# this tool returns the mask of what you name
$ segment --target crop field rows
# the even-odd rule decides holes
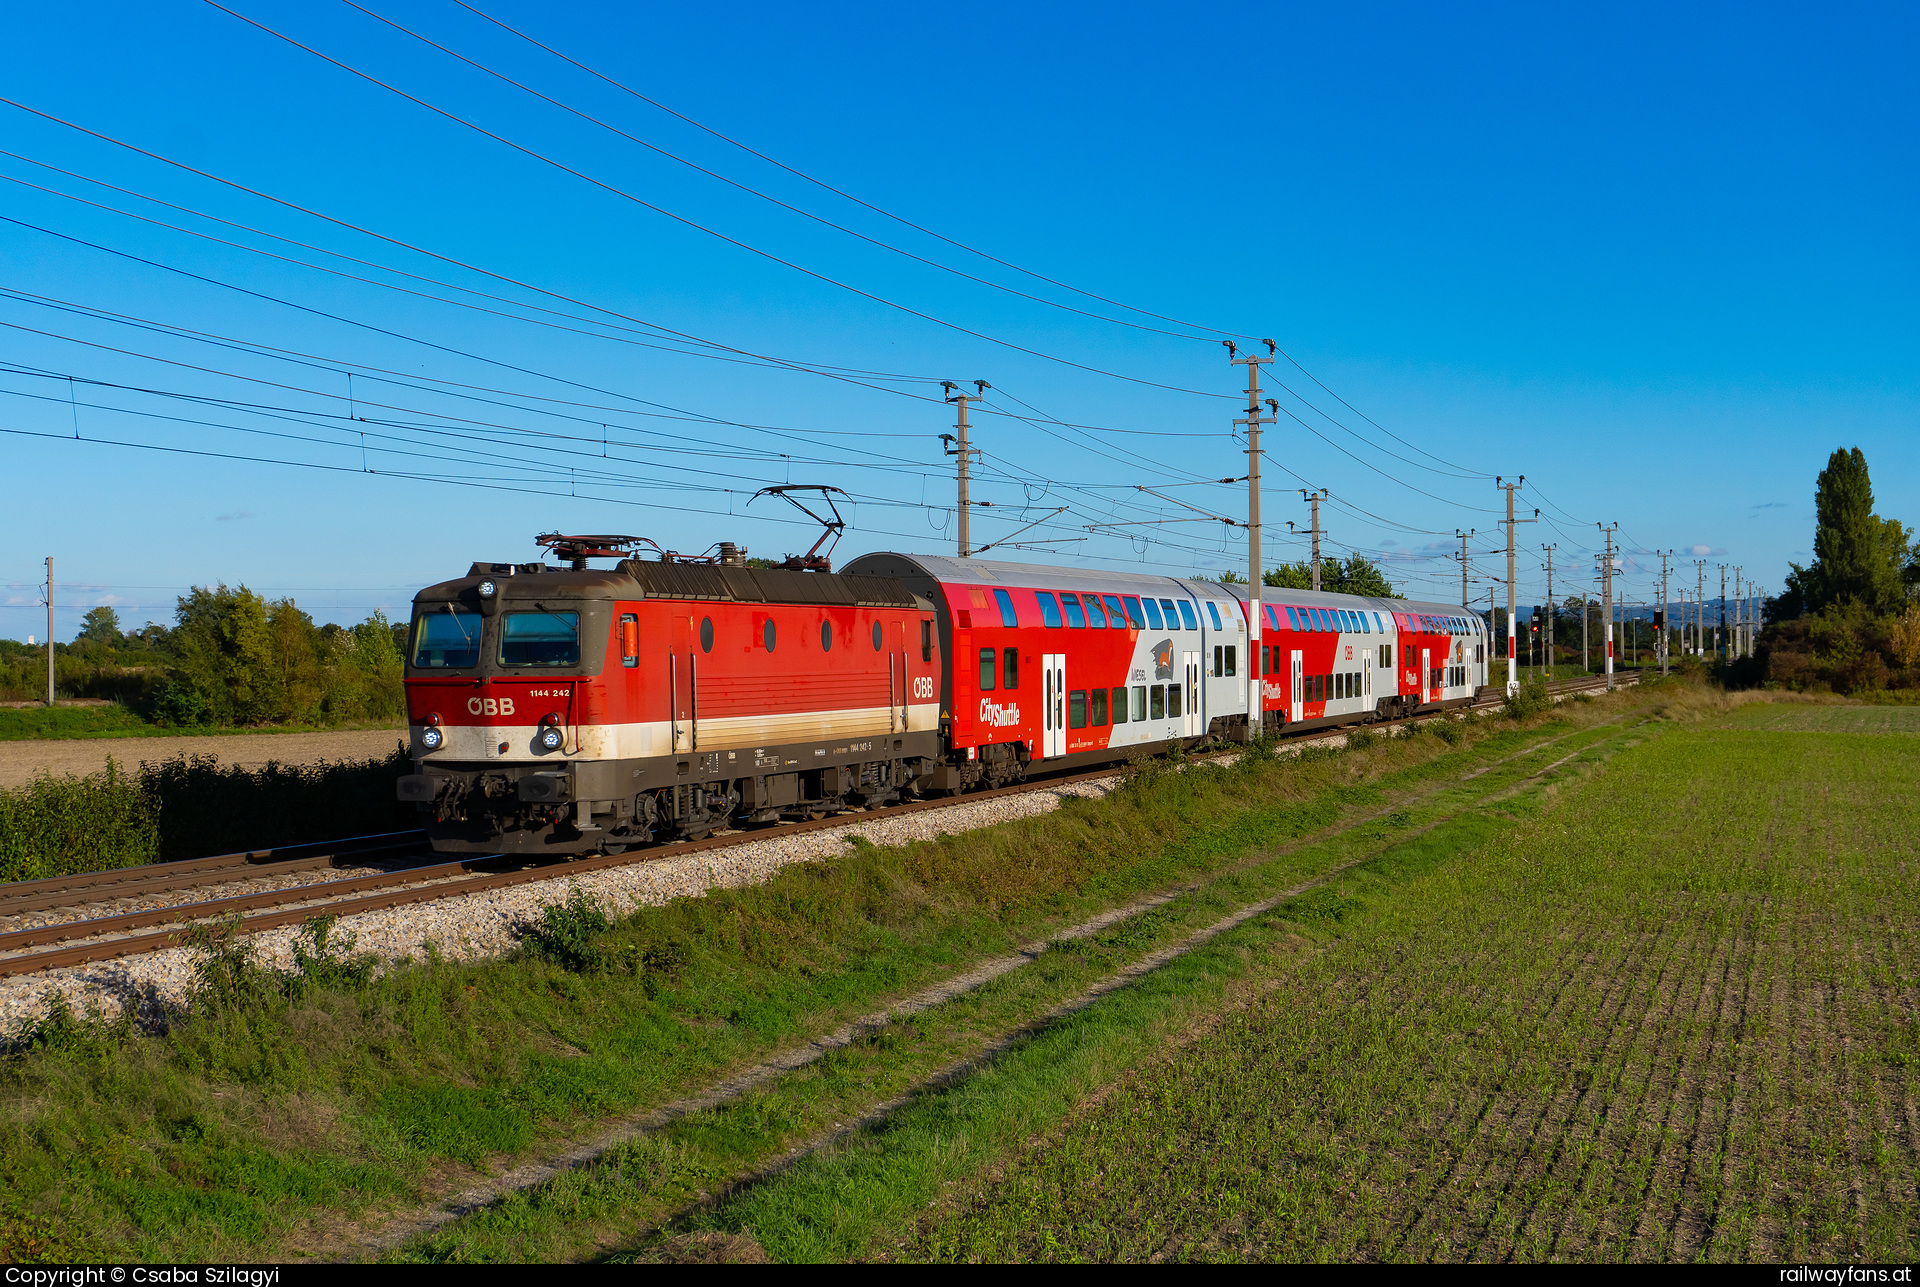
[[[1323,950],[1279,961],[1263,997],[1114,1092],[975,1191],[964,1186],[895,1253],[909,1259],[1764,1260],[1907,1257],[1913,1253],[1920,1055],[1914,940],[1915,777],[1920,745],[1908,737],[1667,727],[1469,858],[1421,873],[1386,894],[1360,886],[1295,914],[1327,935]]]

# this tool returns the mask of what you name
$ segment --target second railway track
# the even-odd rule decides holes
[[[248,934],[296,925],[318,915],[343,917],[738,846],[919,812],[950,808],[1113,776],[1117,765],[1057,775],[998,789],[921,801],[567,861],[499,870],[505,859],[488,855],[436,863],[419,832],[404,832],[0,885],[0,923],[39,913],[41,922],[0,933],[0,976],[16,976],[179,947],[193,926],[238,915],[237,932]],[[1549,685],[1556,698],[1606,688],[1605,676],[1590,676]],[[165,897],[271,880],[274,886],[168,904]],[[383,866],[387,869],[343,878],[287,883],[288,878],[345,867]],[[154,905],[58,920],[59,913],[128,900],[152,900]],[[1360,726],[1349,725],[1306,732],[1287,739],[1292,746],[1341,738]],[[1484,709],[1501,703],[1498,694],[1484,694],[1467,709]],[[1448,712],[1431,712],[1391,723],[1397,725],[1445,717]],[[1615,676],[1619,685],[1638,683],[1637,674]]]

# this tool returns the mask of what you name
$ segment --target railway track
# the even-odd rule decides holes
[[[46,914],[38,924],[0,933],[0,977],[23,975],[178,947],[196,924],[238,916],[238,933],[255,933],[302,923],[315,915],[348,916],[754,843],[773,838],[855,825],[862,821],[947,808],[1113,776],[1116,766],[1050,776],[1017,785],[622,852],[528,866],[527,860],[485,855],[435,863],[421,832],[402,832],[0,885],[0,922],[35,913]],[[1558,698],[1607,688],[1606,676],[1589,676],[1548,685]],[[366,865],[386,868],[345,878],[287,882],[306,873]],[[1346,737],[1354,725],[1310,731],[1287,739],[1296,746]],[[275,886],[177,902],[161,901],[174,896],[271,881]],[[53,917],[126,900],[149,900],[152,905],[59,919]],[[1388,722],[1388,727],[1445,718],[1463,707]],[[1501,705],[1498,690],[1491,690],[1463,709],[1481,710]],[[1617,687],[1638,683],[1637,674],[1615,675]]]

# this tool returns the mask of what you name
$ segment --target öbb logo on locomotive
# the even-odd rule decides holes
[[[1011,783],[1043,770],[1081,768],[1184,746],[1392,717],[1470,700],[1486,675],[1485,624],[1454,605],[1266,588],[1256,617],[1242,584],[884,552],[862,555],[835,573],[823,556],[799,556],[778,567],[748,567],[737,545],[682,557],[637,537],[540,537],[562,564],[483,562],[416,595],[405,669],[414,771],[399,781],[400,798],[416,803],[435,846],[445,851],[582,854]],[[1419,687],[1421,656],[1464,658],[1440,689]]]

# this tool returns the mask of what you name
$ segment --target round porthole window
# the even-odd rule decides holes
[[[711,652],[714,640],[714,627],[710,617],[702,619],[700,627],[700,641],[703,652]]]
[[[874,650],[877,651],[881,650],[883,646],[883,631],[881,623],[876,621],[873,626],[872,633],[872,641]]]
[[[823,652],[830,651],[833,643],[833,633],[831,621],[822,621],[820,631],[821,645]]]
[[[763,638],[765,650],[770,653],[775,650],[776,638],[776,631],[774,622],[770,618],[764,623]]]

